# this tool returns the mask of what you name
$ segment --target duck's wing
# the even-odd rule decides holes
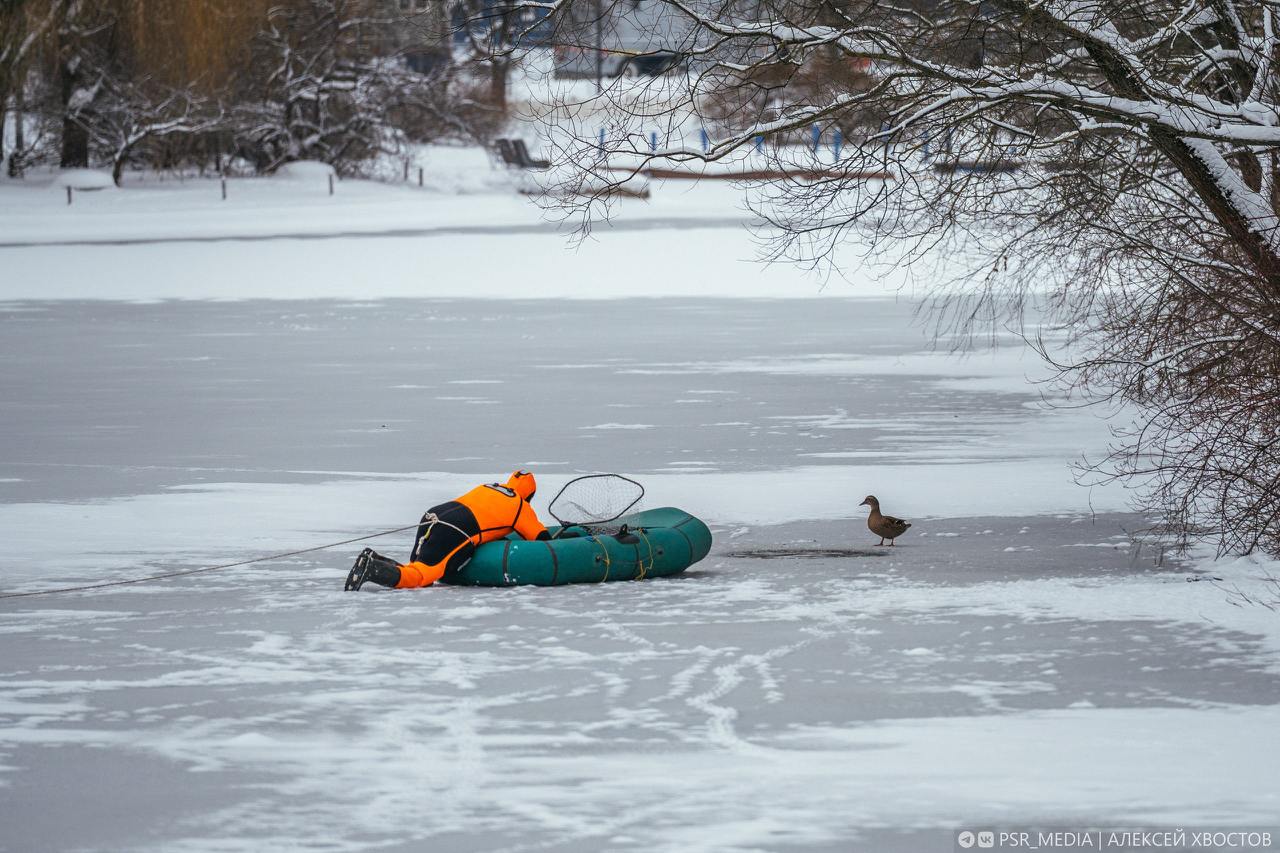
[[[895,517],[884,515],[886,516],[882,516],[884,523],[894,527],[909,527],[910,523]]]

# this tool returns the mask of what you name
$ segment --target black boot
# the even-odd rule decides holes
[[[358,591],[363,584],[370,581],[380,585],[395,588],[400,581],[400,571],[398,563],[379,554],[370,548],[365,548],[356,559],[347,577],[344,591]]]

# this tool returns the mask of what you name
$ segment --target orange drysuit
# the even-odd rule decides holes
[[[550,536],[529,503],[536,493],[536,480],[530,472],[516,471],[505,484],[494,483],[478,486],[455,500],[434,507],[425,514],[419,529],[410,562],[400,566],[400,578],[396,588],[413,588],[429,585],[440,579],[448,568],[460,568],[468,562],[478,545],[505,537],[514,531],[526,539],[544,539]]]

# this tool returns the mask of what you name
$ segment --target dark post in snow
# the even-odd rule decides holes
[[[423,167],[419,167],[418,172],[418,185],[420,188],[424,186],[424,171]]]
[[[329,196],[334,196],[334,177],[331,173],[328,177]]]
[[[66,188],[67,202],[68,207],[72,204],[73,194],[73,189],[71,186],[67,186]]]
[[[221,185],[221,197],[224,202],[227,198],[227,184],[225,176],[222,176],[220,181]]]
[[[404,181],[407,182],[409,181],[410,169],[410,165],[407,159],[404,162]]]

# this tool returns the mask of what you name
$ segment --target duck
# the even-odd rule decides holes
[[[879,501],[874,495],[868,495],[858,506],[867,505],[871,508],[867,521],[867,525],[871,532],[881,537],[880,546],[885,545],[885,539],[889,539],[889,545],[894,546],[893,540],[904,533],[912,525],[904,520],[881,513]]]

